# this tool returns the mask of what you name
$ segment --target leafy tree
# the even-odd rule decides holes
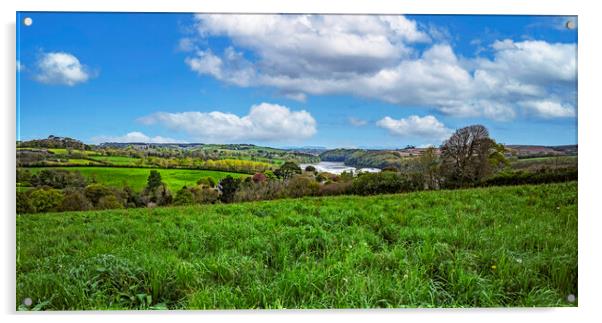
[[[284,179],[288,179],[292,177],[293,175],[297,174],[301,174],[302,172],[301,168],[296,164],[292,162],[285,162],[281,167],[277,169],[274,173],[277,177]]]
[[[204,185],[211,188],[215,187],[216,183],[214,179],[212,177],[208,176],[202,178],[197,181],[197,185],[201,185],[200,186]]]
[[[59,211],[83,211],[92,209],[92,203],[89,201],[81,190],[67,190],[64,195],[62,202],[59,207]]]
[[[306,166],[305,171],[308,172],[315,172],[316,170],[317,169],[313,166],[311,165],[307,165],[309,166]]]
[[[229,175],[223,179],[219,183],[219,188],[221,192],[220,200],[225,203],[229,203],[233,202],[234,196],[240,184],[240,179],[235,179]]]
[[[425,189],[439,189],[439,158],[437,155],[435,148],[431,147],[426,149],[423,153],[418,159],[418,163],[419,171],[422,175],[423,184]]]
[[[266,181],[267,179],[266,175],[265,175],[262,173],[257,173],[252,176],[252,181],[256,183],[262,183]]]
[[[43,188],[37,189],[31,191],[29,195],[30,201],[34,212],[48,212],[57,211],[58,206],[62,203],[63,195],[61,191],[57,189],[49,188]]]
[[[94,206],[98,205],[99,202],[102,197],[110,195],[114,195],[113,190],[110,188],[104,185],[100,184],[89,184],[84,190],[84,194],[89,201],[91,201]]]
[[[159,172],[155,170],[151,170],[149,176],[147,180],[147,184],[146,188],[148,191],[152,191],[159,187],[162,183],[162,179],[160,174]]]
[[[102,197],[101,197],[97,205],[98,210],[99,209],[120,209],[124,208],[122,201],[121,201],[114,195],[107,195]]]
[[[193,204],[194,202],[194,194],[189,189],[184,186],[184,187],[177,192],[173,202],[174,202],[175,205],[182,205]]]
[[[457,130],[441,147],[441,157],[442,161],[441,168],[442,173],[445,178],[445,184],[449,187],[460,187],[478,182],[490,173],[491,170],[489,160],[490,152],[491,148],[495,146],[495,141],[490,138],[488,131],[483,125],[473,125]]]
[[[16,197],[16,210],[17,214],[31,213],[35,212],[35,210],[31,202],[28,192],[18,191],[17,190]]]

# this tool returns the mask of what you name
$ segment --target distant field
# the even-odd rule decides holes
[[[53,167],[55,168],[78,171],[83,175],[89,178],[95,178],[97,182],[110,186],[121,187],[126,183],[135,190],[142,190],[145,186],[151,169],[147,168],[128,168],[94,167]],[[171,169],[157,169],[161,175],[163,180],[171,191],[175,192],[185,185],[195,185],[198,179],[209,176],[217,180],[220,180],[228,175],[235,177],[248,176],[243,174],[217,171],[201,170]],[[34,173],[46,168],[28,168]]]
[[[567,167],[577,167],[578,160],[578,156],[561,156],[557,157],[542,157],[519,159],[511,163],[512,168],[517,169],[532,169],[544,167],[558,168]]]
[[[16,306],[25,298],[32,298],[34,307],[44,310],[141,309],[312,308],[435,307],[577,306],[567,301],[567,295],[577,295],[577,182],[559,184],[486,188],[364,197],[346,196],[281,200],[238,204],[21,215],[17,217]]]
[[[115,165],[122,165],[120,166],[127,165],[137,165],[135,164],[141,160],[138,158],[122,156],[94,156],[96,157],[91,157],[91,159],[106,162],[108,162]]]
[[[50,148],[46,151],[56,154],[59,154],[64,155],[68,154],[68,150],[64,148]],[[87,155],[91,156],[98,155],[98,152],[92,151],[85,151],[74,149],[70,151],[73,153],[78,153]]]

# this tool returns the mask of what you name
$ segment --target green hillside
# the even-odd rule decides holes
[[[27,296],[38,309],[102,309],[331,308],[420,307],[574,306],[566,301],[568,294],[577,295],[577,182],[561,184],[514,186],[362,197],[349,196],[293,199],[239,204],[21,215],[17,217],[17,306]]]

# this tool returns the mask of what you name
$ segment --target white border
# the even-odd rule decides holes
[[[158,322],[172,318],[190,321],[208,320],[214,322],[241,320],[256,322],[268,322],[342,319],[349,322],[362,322],[372,319],[385,321],[414,320],[424,322],[444,321],[463,322],[538,320],[556,322],[588,321],[600,315],[600,307],[597,302],[600,298],[599,257],[600,234],[602,211],[597,200],[601,179],[597,165],[602,138],[598,124],[602,107],[599,97],[602,87],[600,63],[600,40],[601,20],[594,1],[576,0],[521,1],[517,0],[495,1],[461,0],[449,1],[435,0],[409,1],[373,0],[353,3],[349,0],[306,0],[302,1],[270,0],[265,1],[225,0],[201,1],[184,0],[152,1],[113,0],[95,1],[55,0],[6,0],[1,2],[2,31],[1,70],[3,74],[0,89],[3,101],[2,116],[4,138],[1,142],[3,156],[0,176],[3,213],[2,256],[3,264],[0,268],[3,281],[0,303],[5,321],[20,321],[35,322],[41,319],[51,322],[102,322],[108,319],[131,320],[143,320],[147,322]],[[171,317],[164,313],[136,313],[114,312],[97,315],[69,313],[23,314],[15,313],[15,263],[14,176],[15,162],[15,11],[99,11],[166,12],[310,13],[373,13],[438,14],[524,14],[579,15],[579,130],[579,234],[579,308],[541,309],[429,309],[395,310],[272,311],[233,311],[171,312]]]

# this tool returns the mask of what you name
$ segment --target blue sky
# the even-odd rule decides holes
[[[112,141],[252,143],[279,147],[302,146],[393,148],[409,145],[438,145],[455,129],[475,123],[484,124],[497,141],[508,144],[534,144],[553,145],[577,143],[576,61],[577,22],[575,17],[521,16],[373,16],[225,15],[98,13],[30,13],[17,13],[18,139],[24,140],[54,135],[74,137],[89,143]],[[21,23],[26,16],[32,19],[31,27]],[[574,28],[565,27],[570,20]]]

